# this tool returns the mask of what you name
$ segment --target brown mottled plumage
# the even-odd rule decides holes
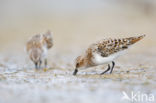
[[[53,42],[52,33],[50,31],[46,32],[44,35],[43,33],[44,40],[47,44],[47,48],[49,49],[53,46]]]
[[[95,44],[96,46],[97,46],[96,50],[102,55],[100,56],[106,57],[117,52],[127,49],[129,46],[135,43],[144,37],[145,35],[137,37],[124,38],[120,39],[105,39]],[[94,44],[92,45],[93,47],[94,45]]]
[[[53,45],[53,41],[52,36],[50,31],[46,32],[48,33],[43,34],[39,34],[35,35],[27,42],[26,46],[26,50],[30,58],[34,63],[36,67],[36,69],[40,68],[41,65],[42,63],[43,58],[45,62],[45,66],[47,66],[47,53],[48,49],[50,49]]]
[[[112,62],[113,66],[112,64],[111,72],[111,74],[115,64],[116,63],[112,61],[117,58],[117,57],[121,55],[121,51],[122,52],[127,49],[128,49],[128,47],[145,37],[145,35],[141,35],[143,36],[133,37],[118,39],[104,39],[98,42],[91,45],[86,51],[83,55],[79,56],[76,60],[76,68],[73,74],[73,76],[74,74],[75,76],[78,71],[78,69],[83,68],[84,68],[100,65],[106,63]],[[103,74],[108,71],[110,70],[110,65],[108,65],[108,69],[104,72],[101,74]]]

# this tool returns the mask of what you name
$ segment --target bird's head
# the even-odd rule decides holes
[[[48,31],[44,34],[43,35],[44,41],[46,42],[47,46],[47,48],[51,48],[53,45],[53,39],[52,34],[54,34],[49,31]]]
[[[76,75],[78,71],[78,69],[82,69],[86,67],[87,67],[87,62],[85,58],[86,57],[80,56],[76,58],[75,65],[75,70],[73,74],[74,75]]]

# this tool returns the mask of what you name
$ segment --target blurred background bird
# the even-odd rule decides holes
[[[26,50],[30,58],[33,62],[35,64],[35,68],[37,69],[41,68],[41,65],[44,59],[44,64],[46,69],[47,67],[47,53],[48,49],[52,48],[53,44],[53,41],[52,34],[49,30],[47,33],[34,35],[27,43],[26,46]]]

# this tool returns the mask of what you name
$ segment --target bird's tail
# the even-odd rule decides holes
[[[130,39],[130,43],[133,44],[144,38],[146,35],[140,35],[142,36],[132,37],[128,38]]]

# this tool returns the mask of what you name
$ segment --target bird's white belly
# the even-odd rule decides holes
[[[102,57],[100,54],[96,53],[93,54],[94,56],[93,60],[92,58],[93,63],[97,65],[104,64],[110,62],[111,62],[118,57],[124,53],[124,51],[119,51],[121,52],[118,52],[114,54],[110,55],[107,57]]]
[[[46,47],[43,47],[42,59],[48,58],[47,57],[47,52],[48,52]]]

